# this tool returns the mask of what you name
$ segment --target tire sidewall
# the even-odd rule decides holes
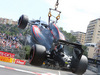
[[[32,57],[29,61],[30,64],[38,66],[42,65],[44,60],[45,60],[46,54],[46,48],[45,47],[41,45],[35,44],[36,45],[32,46],[32,48],[30,52],[30,55],[32,55]],[[30,57],[29,56],[29,58],[30,58]]]

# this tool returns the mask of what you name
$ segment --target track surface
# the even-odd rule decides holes
[[[0,60],[0,75],[76,75],[72,73],[67,71],[55,70],[43,68],[34,66],[20,65],[11,63],[1,62]],[[91,71],[87,70],[85,74],[83,75],[95,75],[97,74]]]

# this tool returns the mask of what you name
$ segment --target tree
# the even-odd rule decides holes
[[[27,44],[24,48],[26,53],[25,59],[28,59],[30,53],[31,47],[28,45]]]
[[[7,25],[0,24],[0,33],[5,33],[11,35],[15,35],[21,33],[22,33],[23,30],[18,28],[17,25],[13,25],[5,24]]]
[[[75,36],[74,36],[70,33],[66,33],[68,32],[64,31],[62,27],[59,28],[60,30],[64,35],[67,41],[72,42],[76,42],[77,41]]]
[[[84,52],[83,54],[86,56],[88,56],[88,51],[86,50],[88,50],[87,46],[82,45],[82,50],[83,48]]]

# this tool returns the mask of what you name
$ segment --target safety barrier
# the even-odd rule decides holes
[[[26,61],[24,60],[16,59],[14,58],[15,54],[2,51],[0,51],[0,61],[12,63],[24,65],[26,64]]]
[[[88,63],[95,64],[96,64],[100,65],[100,60],[92,59],[93,58],[88,58]]]

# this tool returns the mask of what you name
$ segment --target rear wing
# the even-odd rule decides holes
[[[58,40],[58,43],[61,44],[66,45],[70,45],[74,47],[73,54],[74,58],[77,59],[77,57],[80,61],[80,59],[83,54],[84,50],[82,49],[82,45],[76,43],[72,43],[64,40]]]

